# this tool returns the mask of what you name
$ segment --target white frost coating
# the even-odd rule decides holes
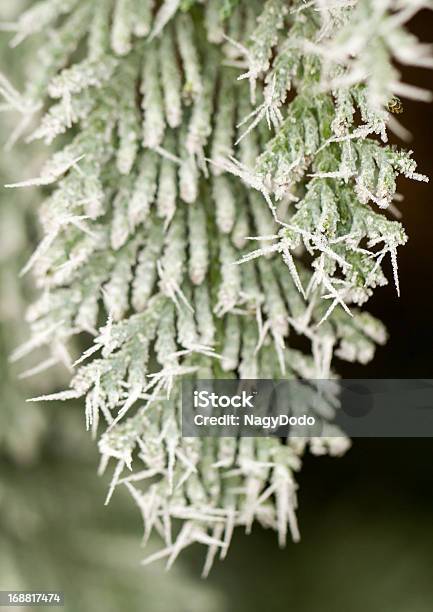
[[[8,186],[44,186],[48,194],[40,208],[41,242],[22,272],[32,271],[41,294],[27,314],[33,337],[10,356],[15,361],[46,345],[51,354],[23,375],[34,375],[60,361],[74,370],[70,390],[45,396],[47,400],[82,398],[87,429],[99,440],[102,472],[112,459],[114,471],[107,499],[121,486],[126,486],[138,505],[145,521],[145,539],[155,529],[164,541],[162,549],[144,562],[163,557],[170,566],[183,548],[196,541],[208,546],[204,575],[218,555],[224,559],[236,525],[250,531],[255,521],[276,531],[282,546],[290,533],[297,540],[295,475],[303,453],[341,455],[350,443],[332,428],[322,438],[194,439],[180,436],[181,377],[294,378],[311,402],[302,379],[337,376],[333,357],[366,363],[387,337],[384,326],[362,309],[374,291],[388,282],[382,266],[389,260],[396,289],[399,294],[397,252],[407,239],[401,222],[395,220],[399,176],[424,182],[410,153],[388,145],[388,130],[403,132],[392,112],[391,95],[426,98],[425,93],[401,83],[397,62],[431,66],[430,50],[407,33],[404,24],[425,2],[357,0],[321,1],[203,2],[116,0],[105,2],[45,0],[34,5],[13,27],[16,43],[38,29],[46,33],[37,67],[24,96],[0,75],[1,109],[15,109],[21,116],[11,142],[27,130],[38,108],[48,109],[32,136],[53,143],[54,151],[37,176]],[[84,330],[95,338],[73,365],[68,355],[68,341]],[[325,419],[334,411],[336,398],[330,394],[319,406]],[[306,352],[293,349],[292,331],[306,340]],[[181,521],[180,530],[171,529],[175,520]]]

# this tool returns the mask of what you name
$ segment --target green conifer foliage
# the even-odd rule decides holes
[[[198,541],[209,547],[204,572],[208,572],[216,554],[225,555],[235,525],[250,528],[253,520],[276,530],[283,545],[289,529],[297,541],[295,474],[306,447],[315,453],[342,454],[350,443],[343,437],[281,441],[277,439],[190,439],[181,437],[179,380],[185,375],[203,378],[327,378],[335,376],[333,358],[367,363],[386,338],[384,326],[361,308],[376,288],[388,283],[381,265],[389,258],[398,294],[397,249],[407,241],[402,224],[394,218],[398,176],[424,181],[409,152],[388,144],[388,130],[404,133],[389,101],[396,95],[428,99],[426,92],[401,82],[394,61],[431,67],[430,50],[406,31],[404,23],[429,2],[406,0],[266,0],[97,0],[44,0],[33,5],[11,27],[14,46],[32,34],[43,33],[39,53],[25,94],[19,94],[5,78],[0,83],[5,103],[23,114],[17,134],[40,116],[28,139],[54,143],[54,151],[37,176],[9,187],[41,185],[47,197],[38,210],[44,237],[23,271],[33,271],[41,296],[27,311],[33,337],[15,352],[14,359],[25,357],[34,347],[49,346],[52,363],[62,362],[72,370],[71,388],[44,399],[84,398],[87,428],[99,439],[103,470],[111,458],[116,463],[108,500],[117,486],[127,486],[143,514],[146,537],[156,528],[166,545],[148,560],[166,557],[169,566],[185,546]],[[82,357],[69,356],[74,336],[90,338]],[[291,334],[303,335],[311,348],[305,354],[292,347]]]

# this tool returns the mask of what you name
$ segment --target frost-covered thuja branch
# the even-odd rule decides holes
[[[87,428],[99,439],[103,470],[112,457],[116,464],[108,499],[118,485],[126,485],[142,510],[146,537],[155,528],[166,542],[159,555],[171,564],[182,549],[194,541],[208,546],[205,574],[219,550],[224,557],[235,525],[250,529],[254,520],[277,530],[283,545],[288,529],[297,540],[295,474],[305,447],[316,453],[341,454],[349,442],[331,431],[329,437],[294,439],[190,439],[181,437],[179,380],[184,376],[204,378],[334,378],[333,357],[366,363],[387,337],[382,324],[359,308],[386,279],[381,266],[389,257],[398,292],[397,249],[407,241],[402,225],[393,219],[398,175],[422,181],[410,154],[387,144],[387,128],[402,129],[387,108],[392,94],[419,94],[401,83],[392,61],[430,65],[427,49],[406,32],[403,24],[426,2],[355,0],[326,1],[182,0],[43,0],[8,28],[16,30],[14,45],[31,34],[50,29],[27,92],[22,96],[3,78],[0,87],[7,107],[17,108],[27,123],[39,108],[48,108],[29,138],[60,143],[37,177],[18,184],[52,186],[39,212],[43,239],[22,272],[32,270],[42,295],[27,313],[33,337],[12,356],[21,359],[36,347],[45,346],[73,370],[71,388],[45,399],[84,398]],[[93,335],[93,342],[74,363],[67,350],[75,336]],[[291,348],[291,333],[304,336],[312,348],[307,355]],[[320,409],[325,417],[333,406],[325,404]]]

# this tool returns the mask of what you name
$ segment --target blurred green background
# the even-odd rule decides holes
[[[53,378],[18,380],[6,357],[26,336],[23,310],[33,291],[28,281],[17,277],[32,248],[30,237],[35,237],[34,210],[38,199],[36,192],[0,190],[0,429],[0,589],[53,589],[65,591],[65,612],[263,612],[295,611],[300,612],[432,612],[433,606],[433,444],[431,439],[358,440],[344,459],[307,457],[300,479],[299,519],[303,540],[279,551],[274,533],[255,528],[250,536],[237,532],[225,563],[217,562],[206,582],[199,578],[205,550],[200,547],[187,550],[169,573],[159,563],[143,568],[138,564],[144,553],[140,546],[141,518],[131,499],[119,490],[108,507],[103,506],[107,482],[96,477],[97,451],[84,430],[82,410],[72,404],[38,406],[24,403],[27,396],[49,390]],[[392,339],[368,368],[344,366],[344,374],[349,377],[433,377],[431,186],[407,183],[400,185],[406,198],[401,207],[411,241],[400,253],[401,300],[397,301],[392,286],[378,292],[370,309],[387,323]],[[422,172],[432,174],[433,147],[432,106],[405,102],[404,122],[414,135],[413,147]],[[19,145],[11,152],[0,152],[0,184],[35,175],[44,151],[37,146]],[[26,57],[32,53],[32,41],[12,52],[7,46],[8,33],[0,33],[0,68],[21,88]],[[412,28],[427,41],[433,28],[432,14],[424,12],[413,21]],[[0,20],[10,20],[26,2],[19,0],[0,0]],[[432,89],[432,75],[424,70],[412,70],[405,76],[413,83]],[[4,113],[0,117],[0,139],[5,142],[17,118]],[[159,542],[153,539],[149,550],[157,549]],[[62,374],[54,371],[57,385]]]

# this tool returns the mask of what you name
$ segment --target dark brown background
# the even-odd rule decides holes
[[[403,214],[402,221],[409,237],[408,243],[400,249],[398,254],[401,297],[397,298],[392,280],[388,287],[379,289],[367,306],[372,313],[386,323],[391,337],[386,346],[378,349],[376,357],[368,366],[353,366],[346,368],[345,376],[356,378],[433,378],[433,166],[433,105],[404,99],[404,114],[398,118],[412,134],[412,140],[404,145],[412,149],[419,166],[419,171],[432,177],[429,184],[400,179],[398,187],[405,199],[398,207]],[[403,68],[404,79],[408,82],[433,91],[433,72],[425,69]],[[424,41],[432,41],[433,21],[431,12],[423,11],[412,22],[412,29]],[[388,261],[388,278],[392,278],[390,266]]]

